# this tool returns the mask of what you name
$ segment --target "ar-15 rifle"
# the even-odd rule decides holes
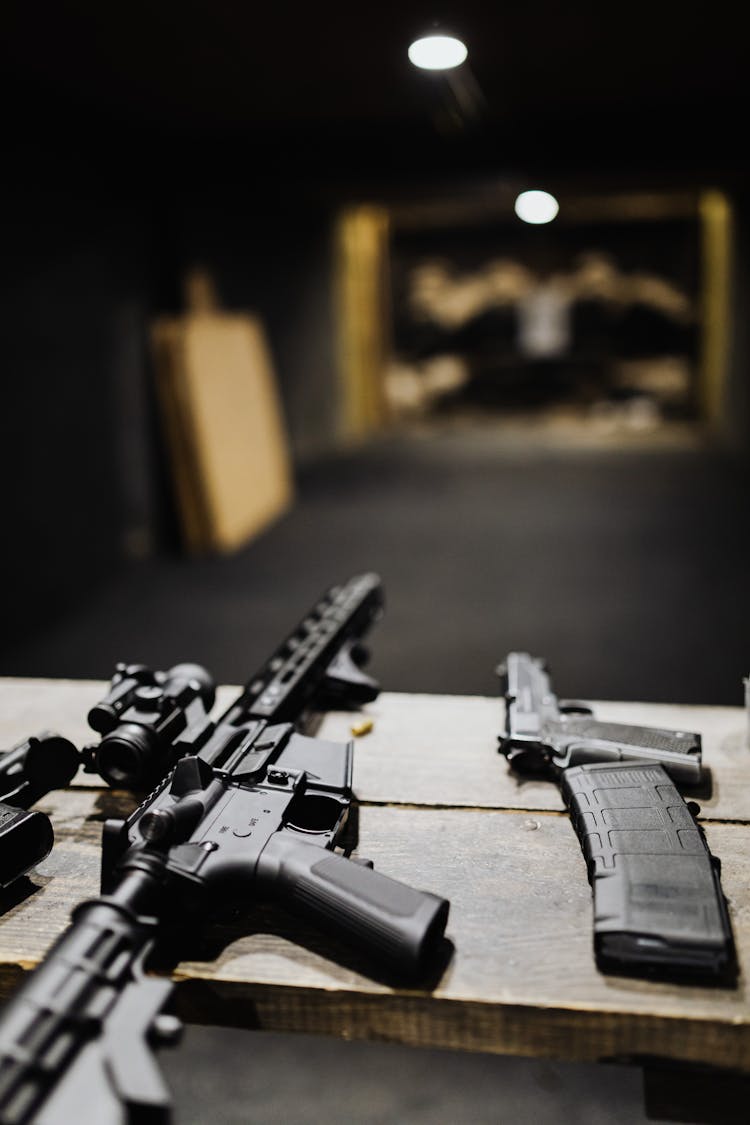
[[[132,666],[120,668],[104,705],[92,711],[94,724],[109,728],[87,760],[113,783],[134,781],[164,770],[164,777],[128,820],[105,823],[102,863],[102,897],[77,907],[71,924],[0,1017],[0,1122],[15,1125],[31,1120],[53,1125],[81,1118],[83,1107],[95,1105],[97,1123],[169,1121],[171,1100],[155,1062],[150,1045],[177,1032],[175,1021],[164,1012],[173,984],[143,972],[162,921],[203,913],[216,900],[226,903],[272,897],[353,942],[394,969],[418,973],[444,933],[449,902],[399,883],[335,852],[351,802],[352,746],[301,735],[294,724],[334,686],[341,697],[345,679],[342,652],[351,655],[360,635],[381,612],[381,590],[377,576],[365,575],[329,592],[216,722],[207,715],[213,685],[204,670],[180,666],[143,684]],[[353,696],[371,699],[378,689],[353,665]]]
[[[54,843],[54,833],[49,817],[39,810],[30,810],[30,806],[46,794],[69,784],[79,767],[79,755],[75,746],[62,736],[45,731],[0,754],[0,888],[5,888],[27,873],[48,855]]]
[[[500,750],[521,774],[545,775],[558,779],[584,854],[594,897],[594,951],[600,969],[629,974],[682,977],[699,976],[720,981],[729,979],[735,964],[731,928],[719,877],[720,863],[709,850],[696,818],[698,806],[684,801],[671,779],[694,784],[701,780],[701,740],[699,734],[598,721],[584,703],[556,699],[543,662],[524,653],[513,652],[497,670],[503,682],[506,706],[506,730],[500,737]]]

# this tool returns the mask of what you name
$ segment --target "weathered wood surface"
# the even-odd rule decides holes
[[[361,799],[373,802],[538,810],[560,810],[564,807],[557,786],[546,781],[520,779],[511,773],[504,758],[496,752],[498,735],[506,723],[503,700],[476,696],[433,696],[386,693],[363,710],[373,721],[373,732],[358,740],[355,767],[356,790]],[[695,731],[702,735],[704,764],[710,769],[712,796],[698,799],[705,819],[750,821],[750,749],[747,745],[747,718],[743,708],[683,706],[592,701],[597,719]],[[334,739],[348,737],[353,716],[338,712],[324,717],[318,734]]]
[[[364,715],[373,718],[373,731],[356,741],[355,786],[359,799],[368,803],[405,804],[452,807],[563,810],[558,788],[549,782],[522,780],[513,775],[496,751],[498,734],[504,726],[503,700],[477,696],[443,696],[384,693],[361,713],[334,712],[323,716],[317,734],[332,739],[350,739],[352,724]],[[712,795],[699,799],[704,819],[750,821],[750,749],[747,745],[747,718],[743,708],[685,706],[639,703],[593,702],[596,717],[608,720],[693,730],[703,735],[704,763],[711,771]],[[6,747],[39,729],[54,729],[81,746],[93,739],[85,720],[88,709],[101,698],[107,685],[97,681],[5,679],[0,679],[0,734]],[[227,686],[218,689],[215,713],[220,713],[240,689]],[[75,784],[98,786],[99,781],[80,772]]]
[[[750,1009],[744,979],[736,990],[683,987],[621,979],[597,973],[592,959],[590,894],[578,845],[566,817],[556,815],[457,810],[413,810],[367,806],[360,809],[359,852],[374,859],[379,870],[450,897],[452,906],[447,934],[453,949],[448,964],[427,987],[405,989],[367,974],[367,964],[346,948],[294,923],[281,912],[255,908],[242,920],[221,923],[209,941],[202,938],[176,970],[180,1007],[191,1018],[459,1048],[592,1059],[650,1055],[750,1068]],[[123,800],[114,794],[80,790],[44,801],[57,826],[57,846],[31,880],[38,890],[9,908],[0,927],[0,987],[4,993],[20,978],[19,968],[32,968],[67,921],[71,903],[97,893],[99,832],[103,816],[123,811]],[[750,828],[718,824],[709,828],[710,845],[722,857],[724,887],[732,905],[733,924],[742,963],[750,956]]]
[[[371,857],[380,871],[451,898],[448,957],[420,987],[404,988],[392,980],[370,976],[371,967],[355,953],[269,907],[253,906],[243,918],[224,919],[186,950],[176,970],[178,1009],[190,1019],[457,1048],[578,1059],[661,1057],[750,1070],[750,1007],[744,969],[750,962],[750,824],[725,823],[713,812],[706,828],[709,845],[722,861],[722,881],[729,903],[742,972],[737,988],[717,989],[652,983],[599,974],[592,959],[590,891],[577,841],[567,817],[551,810],[492,809],[504,764],[485,743],[496,730],[500,704],[495,700],[385,695],[368,709],[376,721],[373,733],[357,741],[357,789],[360,800],[358,853]],[[107,815],[123,815],[133,799],[92,787],[49,795],[40,805],[54,817],[57,845],[20,894],[7,895],[0,930],[0,992],[6,995],[27,969],[33,967],[66,923],[72,904],[97,893],[101,823]],[[100,694],[101,686],[3,682],[0,699],[24,697],[24,709],[1,709],[0,731],[5,745],[39,727],[52,726],[79,741],[86,709]],[[697,720],[712,719],[718,766],[745,721],[742,710],[601,704],[598,712],[607,717],[702,729]],[[343,738],[353,717],[333,714],[323,721],[321,734]],[[743,750],[748,764],[736,763],[737,776],[750,779],[750,751]],[[67,709],[44,702],[58,691],[68,699]],[[397,793],[406,807],[394,805],[389,795]]]

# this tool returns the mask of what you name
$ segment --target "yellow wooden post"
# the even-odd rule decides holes
[[[702,193],[699,206],[701,219],[703,268],[702,275],[702,321],[703,325],[699,373],[699,404],[702,417],[713,431],[720,432],[727,428],[727,405],[726,396],[729,362],[731,276],[732,262],[732,213],[729,201],[721,191],[711,190]]]
[[[384,388],[385,369],[390,355],[391,331],[389,260],[389,215],[384,208],[371,205],[358,205],[344,209],[337,219],[335,233],[336,273],[336,306],[339,372],[341,389],[339,432],[341,439],[346,442],[362,440],[385,425],[389,416]]]

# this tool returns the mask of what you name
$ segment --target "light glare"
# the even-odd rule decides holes
[[[550,222],[558,215],[559,205],[554,196],[547,192],[538,190],[529,190],[520,194],[515,201],[515,213],[522,221],[532,224],[544,224]]]
[[[455,68],[465,61],[468,52],[464,43],[455,37],[442,35],[432,35],[415,40],[408,49],[408,57],[413,64],[421,69],[436,70],[443,70]]]

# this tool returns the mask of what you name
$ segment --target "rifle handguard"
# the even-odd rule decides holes
[[[332,932],[343,933],[352,942],[363,945],[374,956],[407,974],[419,972],[444,933],[449,911],[447,900],[426,892],[421,892],[358,863],[278,832],[267,843],[258,861],[258,874],[265,889],[291,907]]]
[[[67,930],[57,939],[36,971],[29,975],[4,1008],[0,1020],[0,1122],[4,1125],[60,1125],[64,1122],[89,1121],[110,1125],[125,1121],[167,1122],[170,1096],[154,1063],[150,1046],[157,1039],[159,1015],[173,988],[171,981],[143,974],[142,963],[154,938],[155,920],[138,916],[127,903],[118,903],[115,898],[101,898],[80,904]],[[130,886],[141,881],[148,891],[148,876],[136,875]],[[138,892],[129,896],[133,905],[138,902]]]

